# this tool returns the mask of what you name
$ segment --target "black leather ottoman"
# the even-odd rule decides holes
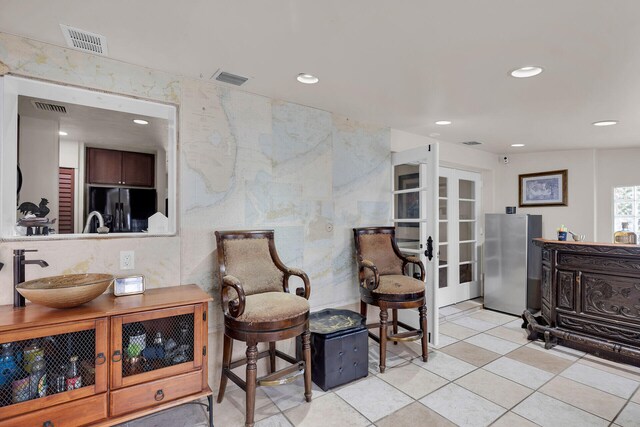
[[[365,325],[366,319],[359,314],[348,310],[325,309],[321,311],[310,314],[311,347],[312,357],[312,381],[325,391],[329,389],[368,375],[368,332]],[[297,350],[301,355],[301,340],[298,336]]]

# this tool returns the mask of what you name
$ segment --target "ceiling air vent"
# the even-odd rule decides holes
[[[86,52],[105,56],[108,54],[106,37],[94,33],[60,24],[60,26],[68,46],[71,48]]]
[[[241,76],[222,71],[215,75],[215,80],[234,85],[240,86],[246,82],[248,78]]]
[[[50,103],[32,100],[31,102],[33,106],[37,109],[50,112],[54,112],[64,114],[67,114],[66,107],[62,105],[58,105]]]
[[[466,142],[462,142],[462,144],[470,146],[481,145],[481,143],[476,141],[468,141]]]

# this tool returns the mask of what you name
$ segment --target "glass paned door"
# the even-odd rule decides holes
[[[409,256],[419,257],[425,266],[425,274],[429,336],[432,343],[437,344],[438,316],[435,300],[435,291],[438,278],[438,269],[435,265],[438,242],[438,224],[435,220],[437,216],[438,205],[437,174],[437,144],[392,154],[392,194],[393,202],[392,218],[396,231],[396,238],[398,246],[403,253]],[[413,313],[402,313],[410,310],[399,310],[400,320],[415,327],[419,327],[417,311]]]
[[[480,191],[481,181],[480,174],[448,168],[439,168],[439,217],[440,241],[438,257],[440,274],[437,299],[439,307],[453,304],[465,300],[480,297],[479,264],[478,254],[479,250],[479,234],[478,220],[480,212]]]

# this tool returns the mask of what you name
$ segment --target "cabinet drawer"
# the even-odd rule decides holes
[[[169,401],[202,391],[202,370],[198,371],[128,387],[111,392],[110,397],[110,416],[116,416],[144,408],[161,404]]]
[[[88,425],[107,417],[107,394],[102,394],[68,403],[37,411],[1,422],[0,427],[7,427],[11,426],[22,427],[42,427],[48,421],[47,427],[68,427]]]

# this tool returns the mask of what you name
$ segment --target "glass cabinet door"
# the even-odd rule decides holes
[[[107,318],[43,327],[27,328],[0,334],[0,420],[12,417],[37,408],[42,408],[97,394],[107,390],[107,359],[108,355],[107,326]]]
[[[159,310],[112,317],[111,388],[117,388],[148,381],[198,369],[202,366],[204,347],[202,333],[203,322],[206,320],[202,304],[167,309]]]

